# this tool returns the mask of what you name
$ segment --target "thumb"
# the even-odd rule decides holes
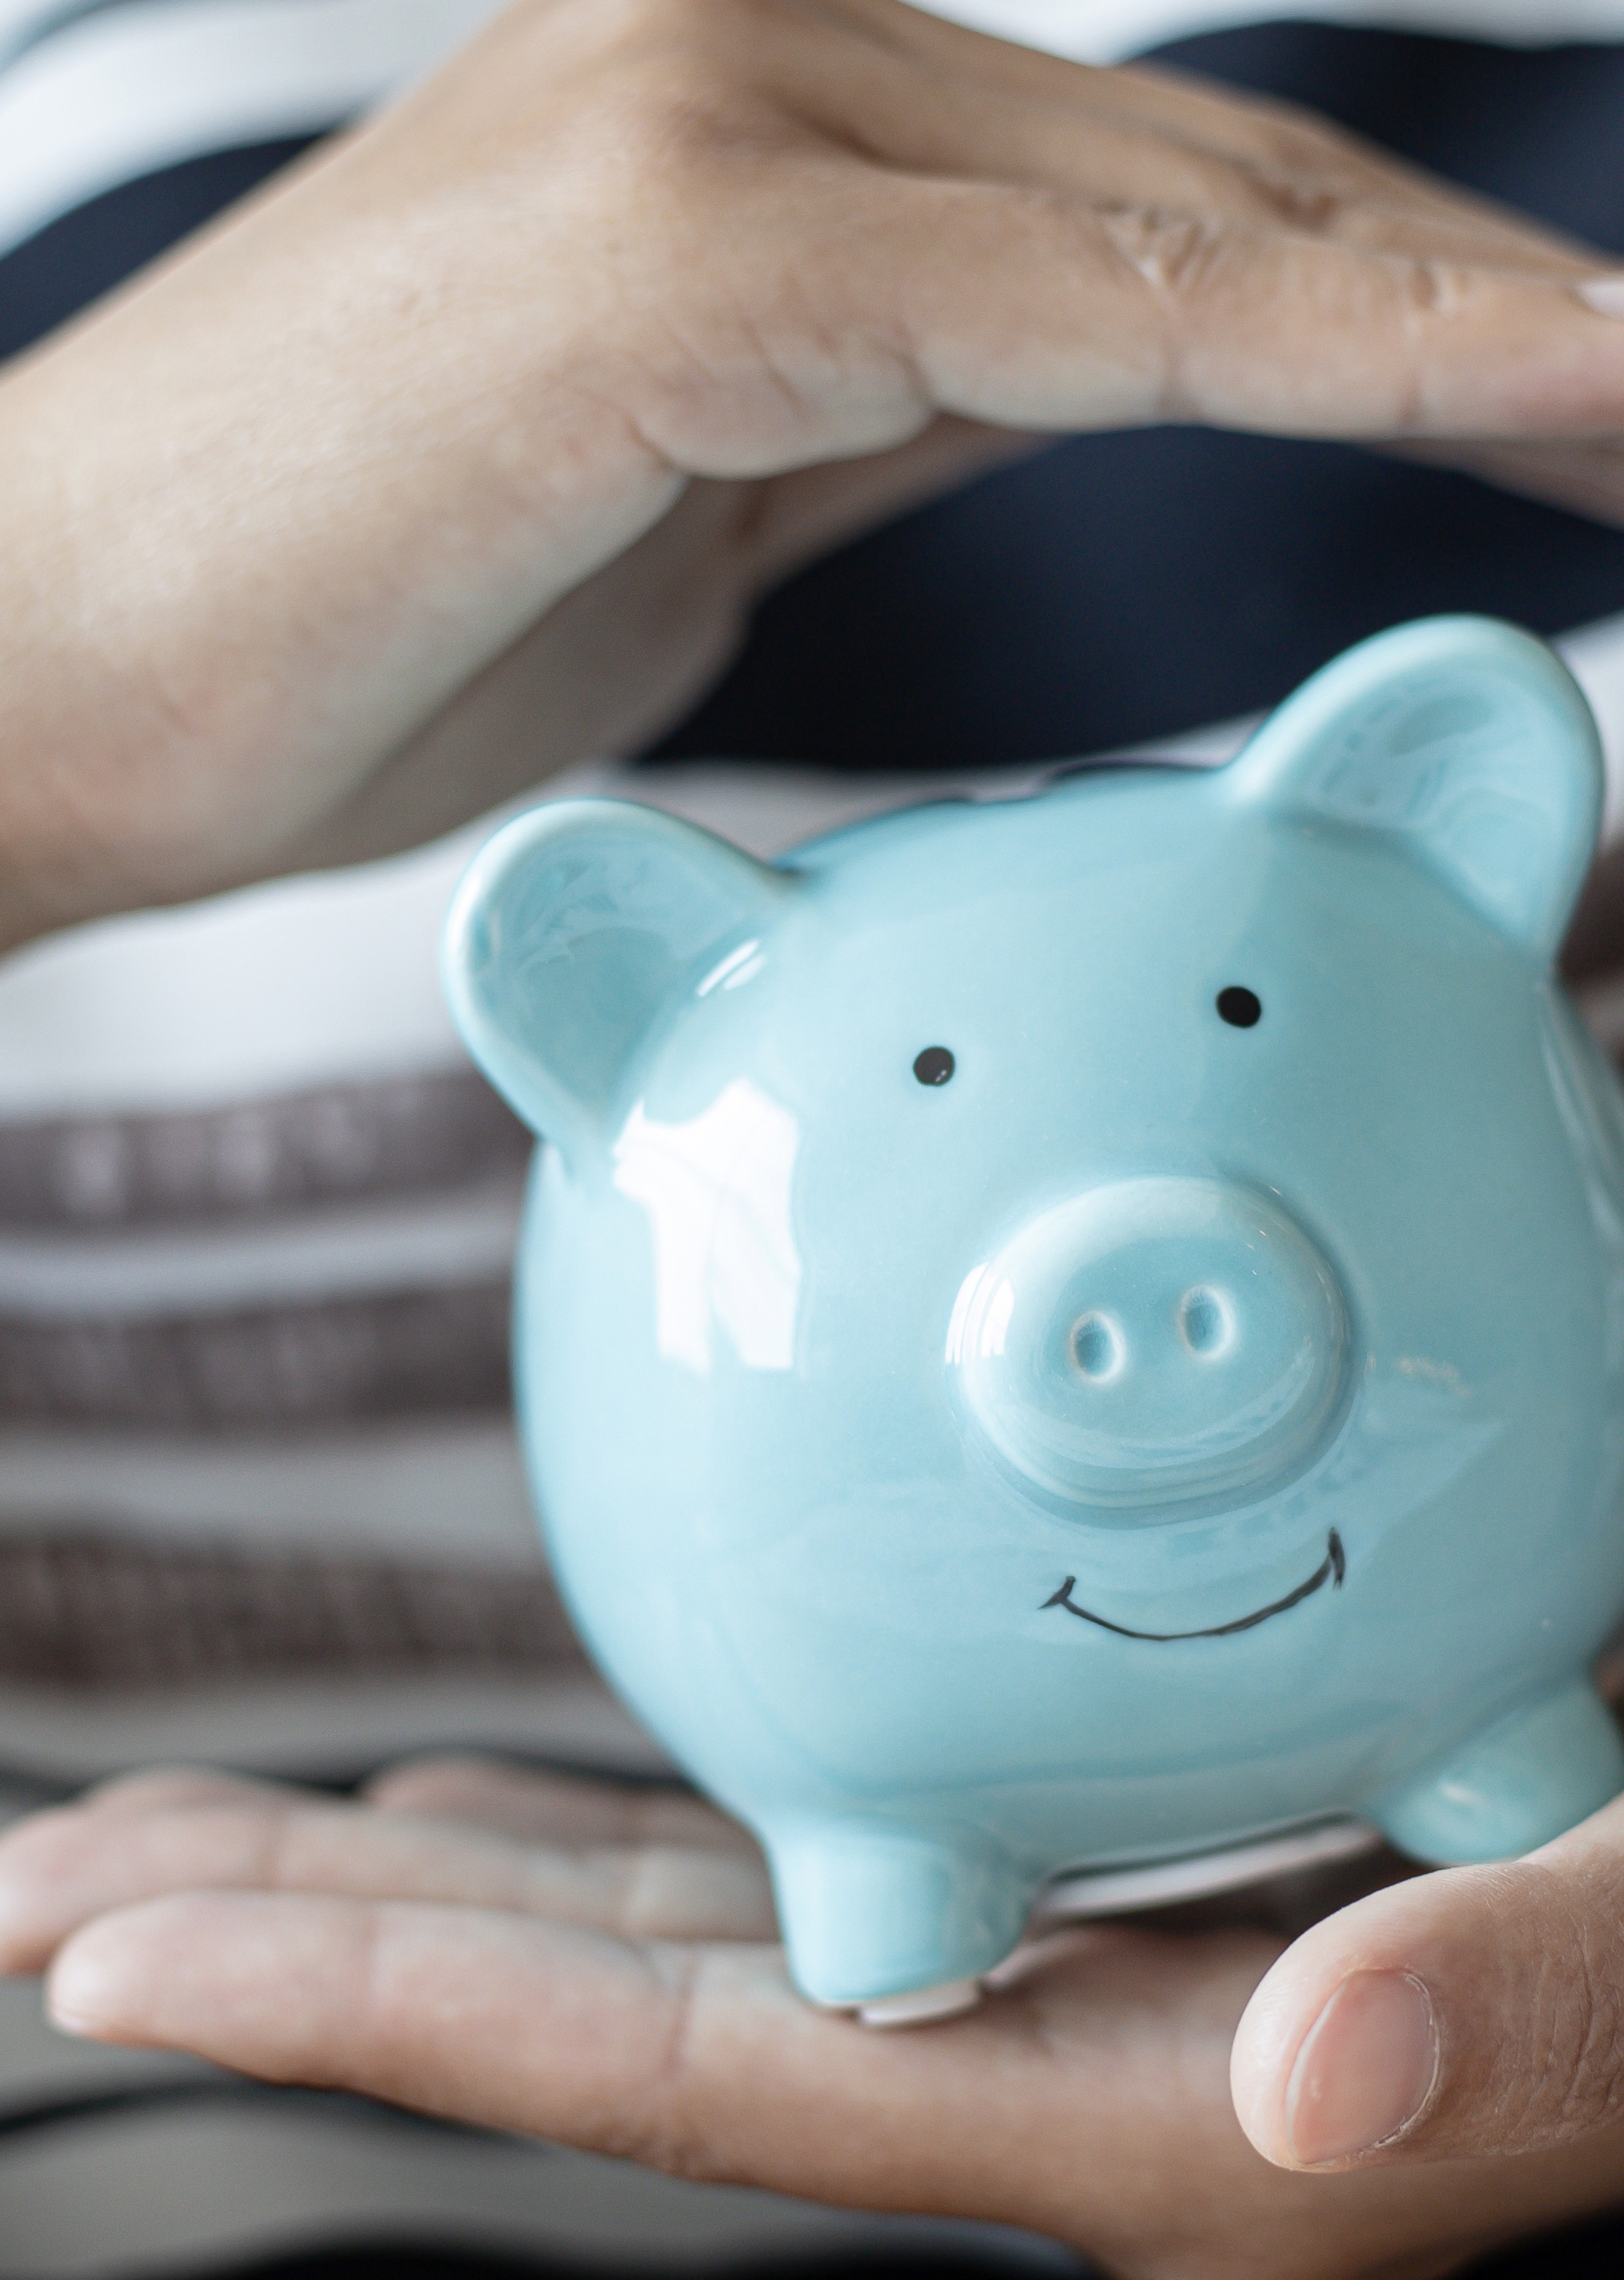
[[[1291,2169],[1336,2169],[1467,2156],[1494,2156],[1564,2145],[1624,2115],[1624,1799],[1558,1840],[1518,1861],[1440,1871],[1383,1889],[1318,1924],[1278,1960],[1254,1993],[1235,2037],[1230,2074],[1236,2114],[1251,2143],[1271,2161]]]

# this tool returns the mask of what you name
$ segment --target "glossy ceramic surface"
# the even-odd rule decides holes
[[[1009,1951],[1040,1888],[1060,1870],[1166,1858],[1354,1811],[1427,1860],[1489,1859],[1543,1842],[1624,1785],[1618,1739],[1584,1673],[1624,1600],[1624,1114],[1615,1082],[1563,1002],[1550,965],[1597,829],[1600,760],[1584,702],[1549,651],[1508,627],[1443,619],[1380,636],[1317,675],[1222,771],[1082,771],[1031,800],[931,805],[841,834],[769,868],[661,814],[613,803],[558,803],[510,823],[473,865],[449,927],[448,982],[467,1041],[496,1082],[543,1135],[520,1263],[519,1384],[534,1476],[558,1574],[583,1632],[616,1685],[708,1791],[757,1828],[772,1858],[795,1976],[814,1999],[850,2004],[979,1974]]]

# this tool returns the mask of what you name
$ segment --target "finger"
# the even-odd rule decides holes
[[[1618,1903],[1624,1843],[1624,1799],[1521,1861],[1443,1871],[1387,1889],[1316,1926],[1285,1953],[1259,1986],[1237,2031],[1231,2070],[1235,2108],[1249,2138],[1270,2160],[1285,2167],[1329,2168],[1519,2153],[1573,2145],[1624,2117],[1624,1927]]]
[[[841,13],[874,45],[955,74],[971,88],[992,89],[1034,109],[1061,106],[1087,117],[1107,115],[1227,158],[1308,172],[1331,158],[1365,180],[1401,178],[1461,205],[1473,204],[1487,215],[1502,210],[1443,184],[1301,105],[1256,90],[1220,85],[1161,62],[1093,68],[1022,43],[995,39],[896,0],[843,0]]]
[[[1434,178],[1298,108],[1151,66],[1097,70],[983,36],[911,11],[881,7],[850,12],[870,52],[854,71],[848,49],[803,23],[790,44],[790,82],[801,105],[826,132],[849,136],[854,127],[889,161],[923,172],[1064,187],[1098,200],[1294,227],[1365,243],[1579,273],[1597,267],[1590,250]]]
[[[933,402],[976,420],[1058,429],[1173,419],[1320,435],[1514,437],[1611,435],[1624,419],[1624,328],[1561,283],[1466,265],[1376,254],[1290,233],[1261,233],[1158,212],[1102,212],[1012,190],[936,189],[903,194],[937,207],[937,265],[914,242],[912,276],[897,286],[915,362]]]
[[[111,1815],[135,1815],[170,1806],[181,1807],[289,1796],[297,1793],[281,1784],[210,1768],[180,1766],[147,1768],[111,1777],[89,1788],[62,1811]]]
[[[515,2130],[697,2175],[729,2175],[807,2191],[834,2176],[840,2191],[893,2195],[918,2189],[912,2111],[927,2088],[910,2053],[804,2004],[788,1985],[776,1949],[636,1949],[592,1933],[497,1913],[348,1899],[207,1894],[156,1901],[104,1918],[78,1935],[56,1960],[47,1995],[52,2019],[68,2030],[120,2043],[185,2049],[261,2077],[349,2088],[481,2125]]]
[[[919,173],[1062,189],[1103,207],[1139,207],[1262,230],[1289,230],[1369,251],[1471,262],[1573,280],[1595,273],[1605,260],[1593,252],[1461,196],[1417,173],[1357,154],[1327,134],[1288,158],[1212,150],[1112,111],[1119,92],[1112,74],[1076,73],[1065,102],[1000,101],[983,85],[944,85],[923,103],[915,75],[900,73],[830,86],[827,128],[833,134],[855,113],[861,130],[895,161]]]
[[[1144,120],[1256,173],[1261,185],[1282,192],[1282,212],[1310,207],[1320,194],[1361,201],[1450,228],[1468,227],[1503,258],[1557,266],[1571,261],[1596,266],[1597,251],[1583,242],[1400,159],[1394,153],[1298,105],[1251,90],[1216,89],[1165,65],[1143,64],[1112,70],[1113,96]]]
[[[365,1795],[380,1809],[444,1820],[472,1822],[518,1839],[538,1839],[558,1845],[664,1845],[755,1853],[753,1840],[739,1826],[694,1794],[671,1787],[612,1783],[525,1769],[485,1758],[435,1757],[390,1768],[369,1783]]]
[[[1624,327],[1563,282],[1464,264],[1366,251],[1294,233],[1243,229],[1211,218],[1110,208],[1026,188],[896,178],[876,182],[843,166],[807,165],[775,189],[796,199],[784,235],[841,247],[838,276],[810,265],[742,289],[763,312],[745,335],[729,315],[706,353],[733,376],[701,408],[689,390],[657,389],[641,414],[641,431],[666,461],[693,474],[739,479],[897,447],[944,411],[981,425],[1057,432],[1179,420],[1324,436],[1523,438],[1610,435],[1624,419]],[[686,213],[685,227],[701,227],[711,198],[721,228],[725,166]],[[755,344],[763,326],[780,344],[769,377]],[[827,297],[832,314],[813,335],[804,312]]]
[[[1406,447],[1405,455],[1476,474],[1497,486],[1610,523],[1624,522],[1624,448],[1609,439],[1594,443],[1504,444],[1435,443]]]
[[[761,1863],[741,1853],[664,1845],[606,1845],[574,1850],[522,1843],[457,1824],[316,1801],[267,1801],[154,1810],[141,1816],[58,1812],[20,1823],[0,1838],[0,1967],[13,1972],[37,1970],[80,1924],[150,1896],[190,1890],[228,1889],[332,1893],[366,1899],[402,1899],[504,1908],[606,1927],[628,1936],[770,1938],[775,1928],[770,1891]]]

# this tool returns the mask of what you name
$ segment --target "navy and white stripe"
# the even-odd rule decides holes
[[[432,68],[496,12],[491,0],[0,0],[0,256],[65,213],[120,186],[206,156],[307,138],[363,112]]]

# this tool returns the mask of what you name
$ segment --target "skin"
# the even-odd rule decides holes
[[[0,375],[0,948],[81,919],[396,849],[442,830],[578,758],[650,738],[723,664],[757,596],[802,560],[1051,433],[1175,420],[1361,441],[1449,461],[1605,518],[1624,519],[1624,293],[1585,297],[1609,265],[1277,104],[1235,99],[1150,70],[1092,72],[980,38],[886,0],[522,0],[450,66]],[[1143,2280],[1334,2280],[1443,2272],[1489,2241],[1604,2205],[1624,2189],[1624,1957],[1615,1902],[1624,1822],[1616,1807],[1526,1863],[1382,1883],[1292,1941],[1265,1922],[1127,1924],[1055,1937],[1020,1957],[975,2014],[889,2037],[808,2009],[786,1984],[760,1868],[744,1838],[703,1808],[450,1764],[405,1771],[348,1805],[201,1775],[143,1776],[19,1826],[0,1841],[0,1964],[49,1974],[53,2015],[74,2032],[193,2051],[273,2079],[331,2084],[706,2176],[884,2208],[949,2210],[1042,2228]],[[1420,2016],[1436,2049],[1395,2049],[1394,2021]],[[1350,2141],[1307,2175],[1306,2139]]]

